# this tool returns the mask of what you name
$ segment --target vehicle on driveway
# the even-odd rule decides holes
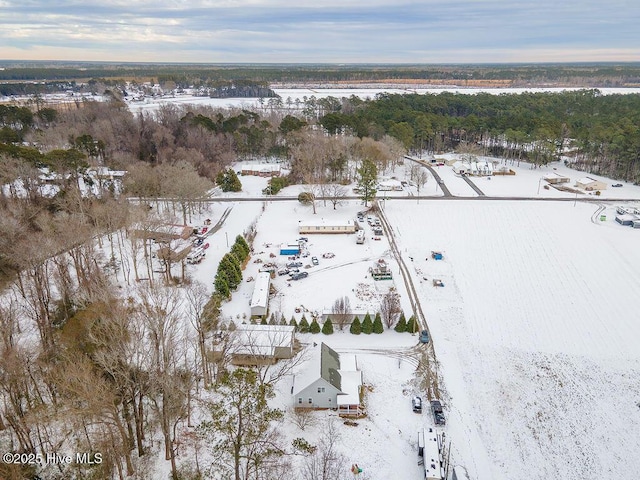
[[[421,413],[422,411],[422,401],[421,397],[415,395],[412,399],[412,406],[413,412],[417,413]]]
[[[317,257],[315,257],[315,256],[311,258],[311,260],[312,264],[316,266],[319,265],[319,261]]]
[[[623,185],[619,183],[615,184],[613,184],[612,187],[622,187]]]
[[[308,272],[306,272],[302,271],[304,272],[299,272],[293,273],[290,277],[291,280],[299,280],[308,277]]]
[[[303,265],[302,262],[291,262],[286,264],[286,267],[290,269],[293,268],[301,267]]]
[[[429,342],[429,335],[427,330],[422,330],[419,338],[420,343],[424,343],[425,344]]]
[[[431,410],[434,420],[435,425],[444,426],[446,422],[443,410],[443,406],[439,400],[432,400],[430,403]]]
[[[277,274],[280,276],[286,275],[290,273],[290,270],[286,268],[283,268],[279,270],[278,269]]]

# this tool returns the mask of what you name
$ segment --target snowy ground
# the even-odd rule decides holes
[[[440,201],[421,205],[388,202],[385,213],[398,230],[401,249],[414,257],[414,277],[421,280],[421,302],[430,326],[447,393],[450,436],[456,463],[463,465],[474,479],[549,478],[578,479],[587,478],[637,478],[640,418],[640,379],[640,326],[637,321],[637,289],[640,284],[640,255],[637,231],[610,220],[594,223],[591,217],[598,206],[576,203]],[[444,261],[423,260],[431,249],[444,250]],[[437,277],[442,279],[446,287],[434,289],[430,280]]]

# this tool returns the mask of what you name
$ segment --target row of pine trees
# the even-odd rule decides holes
[[[314,318],[309,322],[304,314],[298,323],[293,315],[288,324],[282,315],[279,325],[289,325],[295,327],[297,333],[310,333],[314,334],[321,333],[329,335],[334,333],[333,321],[328,316],[321,328],[319,322]],[[357,335],[362,334],[380,334],[384,332],[384,328],[380,313],[376,314],[373,320],[368,312],[361,321],[357,315],[350,325],[350,333]],[[394,328],[397,333],[415,333],[419,331],[419,326],[413,314],[407,321],[404,313],[401,313],[399,319]],[[265,316],[260,323],[264,325],[270,324],[276,325],[275,316],[273,312],[268,322]]]
[[[215,291],[224,298],[229,298],[232,291],[236,289],[242,281],[242,268],[249,256],[250,248],[244,237],[240,235],[235,238],[235,242],[228,253],[224,255],[219,264],[217,272],[214,281]]]

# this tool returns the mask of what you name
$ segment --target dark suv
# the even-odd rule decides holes
[[[308,272],[303,272],[305,271],[301,272],[293,273],[290,278],[292,279],[290,280],[297,280],[302,279],[308,277]]]

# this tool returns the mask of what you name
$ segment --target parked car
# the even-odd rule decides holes
[[[438,400],[433,400],[430,402],[431,410],[434,420],[435,425],[445,425],[446,422],[441,402]]]
[[[427,330],[422,330],[419,338],[420,343],[424,343],[425,344],[429,342],[429,335]]]
[[[322,257],[326,259],[334,258],[335,256],[335,254],[328,252],[323,254]]]
[[[317,257],[313,256],[311,259],[312,264],[316,266],[319,265],[319,261]]]
[[[623,185],[619,183],[615,184],[613,184],[612,187],[622,187]]]
[[[286,275],[290,273],[290,270],[286,268],[283,268],[279,270],[278,269],[277,274],[280,276]]]
[[[422,401],[421,397],[415,395],[412,399],[412,406],[413,412],[417,413],[421,413],[422,411]]]
[[[286,267],[290,269],[293,268],[301,267],[303,265],[302,262],[297,262],[291,262],[286,264]]]
[[[308,272],[303,272],[305,271],[301,272],[293,273],[290,278],[292,279],[290,280],[299,280],[308,277]]]

